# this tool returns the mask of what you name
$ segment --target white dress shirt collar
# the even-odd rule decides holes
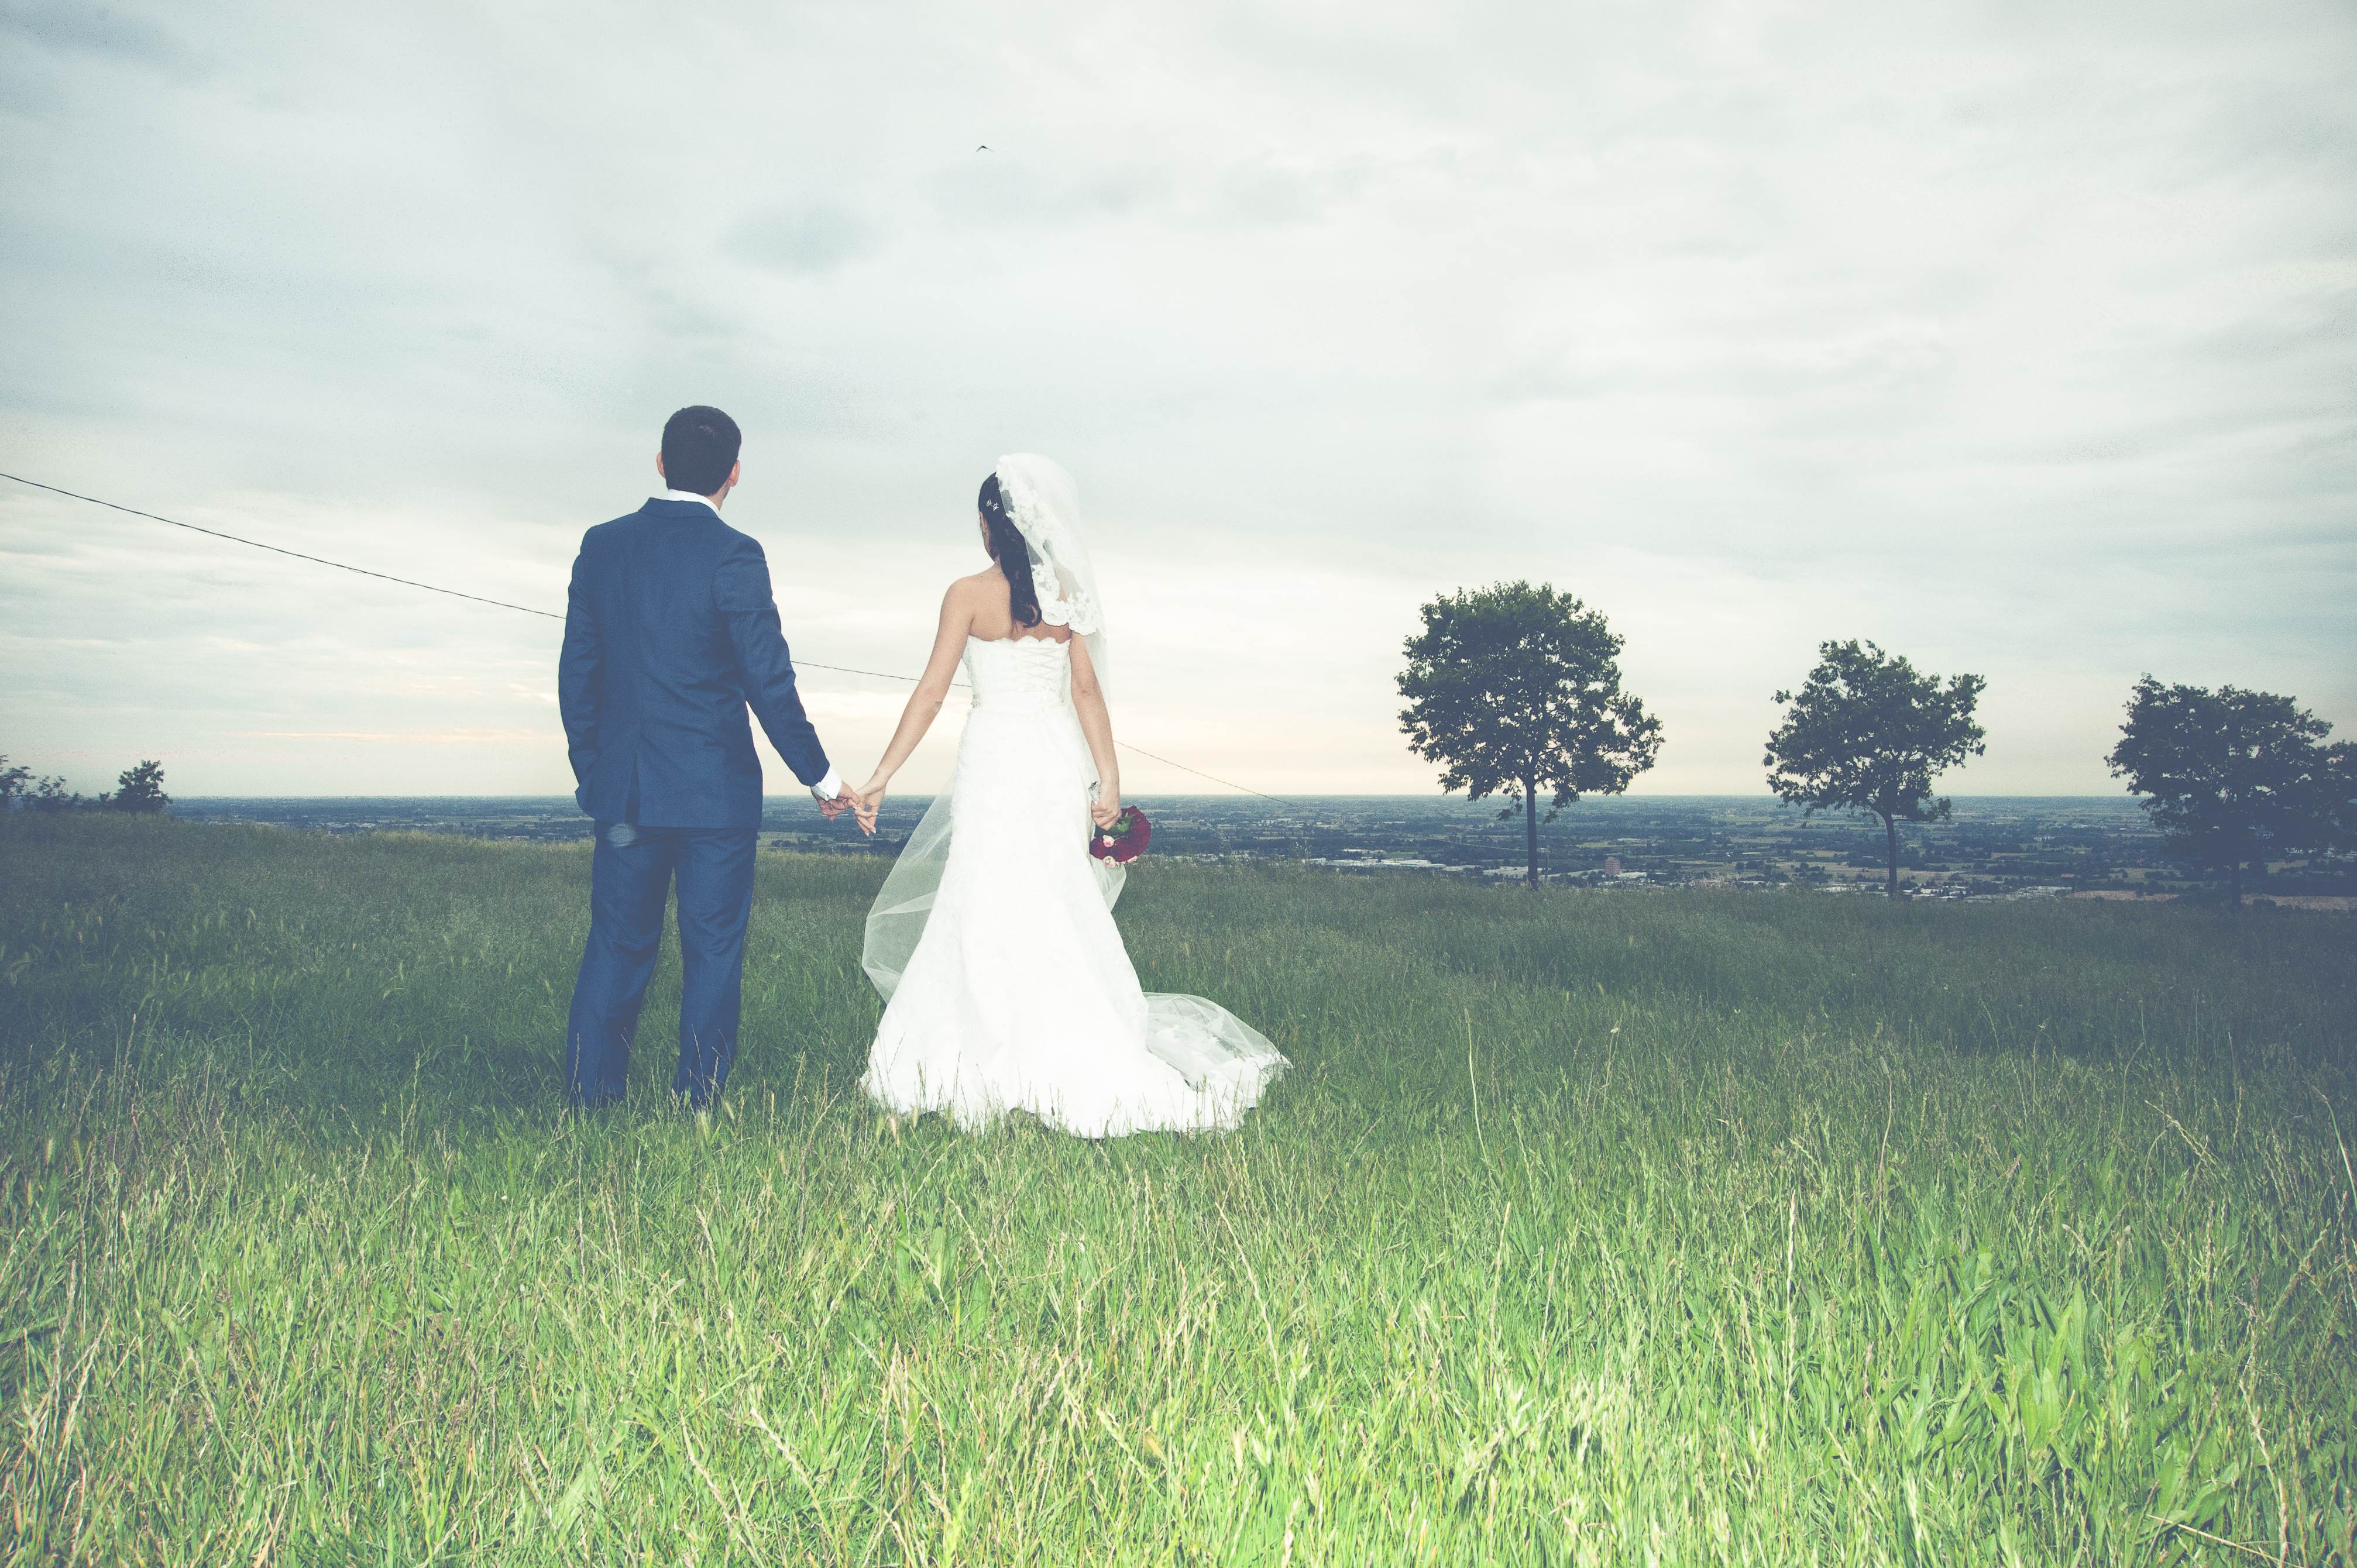
[[[693,501],[710,507],[717,516],[720,509],[707,496],[677,489],[666,489],[659,499],[681,501]]]

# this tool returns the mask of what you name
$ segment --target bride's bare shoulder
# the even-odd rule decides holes
[[[943,595],[942,603],[945,612],[953,611],[969,616],[983,609],[991,597],[985,589],[985,578],[989,575],[985,573],[959,577],[952,580]]]
[[[944,592],[942,602],[942,619],[945,627],[954,622],[959,628],[972,631],[977,618],[985,617],[992,601],[984,583],[990,574],[983,573],[953,579]]]

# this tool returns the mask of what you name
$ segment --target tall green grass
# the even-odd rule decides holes
[[[15,822],[0,829],[1,1538],[8,1563],[2349,1563],[2357,1522],[2357,1177],[2349,1160],[2357,926],[2328,917],[2067,904],[1931,908],[1779,895],[1550,894],[1147,863],[1120,914],[1147,985],[1214,995],[1265,1028],[1297,1064],[1236,1135],[1084,1144],[1016,1123],[988,1137],[887,1121],[847,1092],[877,1015],[856,954],[876,866],[765,855],[749,949],[744,1051],[723,1112],[700,1123],[666,1108],[672,999],[658,983],[626,1111],[584,1121],[558,1113],[558,1045],[586,903],[587,852],[123,822]]]

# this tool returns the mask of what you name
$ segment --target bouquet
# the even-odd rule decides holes
[[[1111,829],[1092,828],[1089,847],[1092,856],[1123,865],[1134,860],[1146,850],[1151,836],[1151,823],[1146,814],[1134,805],[1125,808]]]

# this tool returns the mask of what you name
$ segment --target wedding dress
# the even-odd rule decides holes
[[[1120,868],[1088,854],[1094,769],[1071,701],[1070,644],[1036,636],[993,641],[969,638],[963,664],[974,698],[952,781],[909,843],[870,915],[864,964],[887,1002],[861,1087],[894,1112],[944,1112],[961,1127],[979,1128],[1017,1109],[1079,1136],[1232,1129],[1287,1063],[1265,1037],[1214,1003],[1193,995],[1144,993],[1110,911],[1123,882]],[[1103,632],[1067,477],[1046,459],[1009,457],[997,469],[1010,513],[1033,548],[1043,619],[1087,636],[1095,667]]]

